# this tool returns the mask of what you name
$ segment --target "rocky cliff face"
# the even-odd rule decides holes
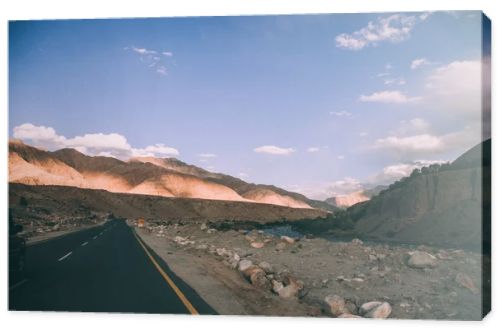
[[[451,164],[424,168],[420,171],[416,171],[409,177],[395,183],[367,202],[356,205],[347,211],[354,224],[354,229],[358,235],[369,238],[428,244],[440,244],[452,246],[459,245],[480,250],[482,233],[481,227],[483,208],[490,206],[489,199],[483,197],[483,185],[489,190],[489,183],[491,167],[490,159],[482,154],[489,151],[484,149],[491,146],[490,140],[471,149]]]

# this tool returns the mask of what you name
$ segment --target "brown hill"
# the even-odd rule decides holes
[[[64,149],[53,152],[44,151],[24,144],[18,141],[10,141],[9,146],[9,181],[14,182],[35,185],[61,185],[95,189],[101,189],[114,192],[164,196],[222,200],[246,202],[250,201],[299,208],[312,208],[306,202],[307,198],[301,195],[287,192],[281,189],[250,184],[238,179],[222,174],[212,173],[195,166],[186,164],[176,159],[171,158],[161,159],[148,157],[144,158],[134,158],[127,162],[108,157],[93,157],[85,155],[73,149]]]
[[[140,157],[131,159],[133,161],[148,162],[166,169],[196,176],[204,179],[208,181],[223,185],[232,189],[245,199],[272,204],[275,204],[288,206],[291,204],[293,207],[304,208],[310,207],[333,212],[337,210],[337,208],[325,202],[310,199],[303,195],[298,193],[288,191],[272,185],[256,184],[246,182],[240,179],[226,174],[210,172],[199,167],[185,163],[175,158],[166,158]]]
[[[83,216],[90,216],[96,213],[111,213],[116,216],[128,218],[144,218],[151,221],[174,223],[222,223],[227,222],[258,223],[262,224],[286,221],[295,221],[305,219],[315,219],[326,216],[326,212],[318,210],[292,208],[281,206],[257,203],[183,198],[169,198],[158,196],[115,193],[102,190],[89,189],[61,186],[34,186],[15,183],[9,183],[9,208],[13,210],[16,218],[21,222],[26,221],[43,219],[42,215],[46,216],[47,220],[52,222],[65,219],[76,214]]]

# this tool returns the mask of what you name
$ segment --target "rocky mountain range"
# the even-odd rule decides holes
[[[123,161],[110,157],[96,156],[88,156],[76,150],[67,148],[52,152],[36,148],[12,139],[9,143],[9,182],[20,183],[30,185],[54,185],[106,190],[111,192],[175,197],[263,203],[302,209],[319,208],[325,210],[333,211],[337,208],[320,201],[314,201],[300,194],[287,191],[274,186],[248,183],[240,179],[220,173],[213,173],[193,165],[187,164],[175,158],[138,157]]]

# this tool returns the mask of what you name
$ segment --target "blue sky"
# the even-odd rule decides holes
[[[9,26],[9,135],[50,150],[72,146],[87,154],[115,156],[124,160],[134,155],[172,156],[208,169],[241,177],[250,182],[273,184],[317,198],[344,194],[368,186],[391,182],[428,162],[450,160],[480,141],[480,99],[481,21],[479,12],[437,12],[433,13],[400,13],[140,19],[36,21],[11,22]]]

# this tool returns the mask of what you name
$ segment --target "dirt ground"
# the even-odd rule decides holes
[[[211,305],[221,314],[283,315],[306,316],[333,316],[325,297],[335,295],[342,297],[350,308],[350,313],[356,316],[362,304],[372,301],[388,302],[391,307],[390,318],[419,319],[462,319],[479,320],[481,316],[481,255],[456,249],[440,249],[423,246],[398,246],[363,242],[359,240],[348,242],[334,242],[319,238],[309,238],[303,237],[285,240],[279,236],[259,230],[216,230],[204,224],[175,224],[161,225],[151,224],[145,228],[135,228],[145,242],[164,258],[174,271],[197,291]],[[274,274],[265,276],[271,280],[284,275],[289,275],[299,280],[303,286],[295,298],[281,298],[266,285],[266,288],[255,286],[240,273],[235,262],[227,259],[236,253],[238,260],[250,260],[255,264],[265,261],[271,265]],[[429,255],[436,260],[433,266],[418,269],[408,266],[409,256],[418,250]]]

